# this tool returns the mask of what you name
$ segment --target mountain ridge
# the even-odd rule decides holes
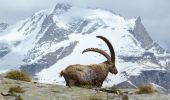
[[[25,20],[18,23],[16,28],[12,29],[10,33],[5,36],[1,36],[0,39],[2,41],[0,47],[2,50],[0,50],[0,54],[4,54],[4,55],[0,57],[1,64],[0,65],[0,70],[5,70],[19,68],[27,72],[32,75],[41,82],[46,83],[52,83],[63,84],[64,80],[59,77],[59,72],[66,67],[71,64],[82,64],[99,63],[105,60],[104,58],[99,55],[90,53],[83,55],[80,53],[86,48],[93,47],[97,47],[106,50],[108,53],[108,49],[104,43],[95,38],[96,35],[101,35],[107,37],[112,43],[116,53],[116,62],[118,69],[120,73],[116,76],[109,74],[109,75],[104,84],[104,86],[113,86],[113,84],[118,84],[125,81],[129,80],[137,84],[142,81],[146,83],[148,82],[152,82],[161,86],[165,88],[170,88],[166,85],[170,82],[166,79],[169,74],[168,68],[169,70],[170,62],[170,54],[155,42],[151,39],[141,21],[141,17],[133,18],[135,19],[125,20],[124,18],[109,11],[100,9],[94,9],[80,8],[67,4],[60,4],[62,3],[56,5],[53,9],[45,10],[36,13],[30,17]],[[167,74],[165,78],[161,79],[162,78],[152,80],[147,78],[148,74],[142,71],[158,71],[149,75],[149,76],[155,75],[155,74],[161,77],[162,72]],[[8,52],[5,54],[1,51],[5,51],[3,50],[4,45]],[[144,76],[143,79],[139,78],[140,75]],[[146,78],[147,82],[142,80]],[[8,38],[13,37],[15,38]]]

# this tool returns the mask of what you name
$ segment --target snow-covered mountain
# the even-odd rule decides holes
[[[96,38],[97,35],[101,35],[107,37],[112,43],[116,53],[116,63],[119,73],[116,75],[109,74],[108,79],[104,82],[104,86],[111,86],[114,84],[118,84],[125,81],[129,81],[136,85],[144,83],[154,83],[166,88],[170,90],[170,53],[164,49],[151,39],[141,22],[141,18],[139,17],[128,20],[124,19],[123,17],[112,12],[113,11],[99,9],[81,8],[73,6],[66,4],[59,3],[53,8],[41,11],[34,14],[30,17],[24,20],[17,23],[9,30],[7,34],[0,37],[0,70],[5,71],[11,69],[15,69],[19,68],[38,78],[38,82],[49,83],[53,83],[64,84],[64,79],[59,76],[60,71],[64,69],[71,64],[87,64],[98,63],[102,62],[106,60],[103,56],[95,53],[90,53],[82,54],[82,51],[86,48],[93,47],[97,47],[104,50],[109,51],[105,43],[99,39]]]

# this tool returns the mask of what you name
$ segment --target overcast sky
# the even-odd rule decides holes
[[[119,14],[123,16],[127,19],[133,18],[134,17],[141,16],[142,20],[143,23],[148,32],[153,39],[155,41],[165,48],[168,48],[170,51],[170,0],[0,0],[0,22],[6,22],[12,24],[13,24],[22,19],[24,19],[32,15],[33,13],[38,11],[42,9],[46,9],[54,6],[58,2],[64,1],[72,3],[72,4],[77,6],[84,7],[99,8],[110,9]]]

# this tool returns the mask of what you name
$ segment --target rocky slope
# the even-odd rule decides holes
[[[136,89],[119,89],[119,92],[111,92],[113,93],[108,92],[100,91],[100,89],[88,89],[75,87],[69,88],[64,86],[58,85],[43,84],[37,83],[18,81],[13,80],[0,77],[0,100],[13,100],[17,98],[21,98],[24,100],[91,100],[95,99],[100,100],[139,100],[169,100],[170,96],[166,94],[156,92],[152,94],[137,94],[134,92],[138,90]],[[23,90],[25,92],[19,93],[13,93],[13,95],[10,95],[9,92],[8,92],[11,87],[15,87],[13,86],[20,86]]]
[[[112,43],[116,53],[116,63],[119,73],[118,75],[113,75],[109,74],[108,77],[104,83],[104,86],[112,86],[129,80],[132,84],[137,85],[145,83],[154,83],[159,85],[167,89],[170,89],[169,85],[170,81],[168,75],[169,77],[170,61],[170,53],[162,48],[160,45],[153,41],[147,32],[141,21],[141,18],[139,17],[128,20],[110,11],[99,9],[95,9],[83,8],[75,7],[69,4],[58,4],[53,8],[47,9],[36,13],[26,19],[15,24],[12,29],[8,30],[7,35],[1,36],[0,39],[0,72],[4,72],[11,69],[21,69],[25,71],[34,76],[34,78],[43,83],[64,84],[64,79],[59,76],[60,71],[67,67],[68,65],[73,64],[85,64],[98,63],[102,62],[106,59],[100,55],[93,53],[89,53],[82,55],[82,51],[86,48],[93,47],[97,47],[106,50],[108,53],[108,49],[105,44],[101,41],[95,38],[96,35],[101,35],[107,37]]]

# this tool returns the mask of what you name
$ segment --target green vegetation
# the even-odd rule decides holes
[[[18,96],[16,96],[15,100],[23,100],[19,94]]]
[[[90,96],[85,100],[103,100],[103,99],[95,97],[96,96]]]
[[[90,85],[86,84],[87,85],[82,85],[78,87],[89,89],[96,88],[98,87],[94,85]]]
[[[19,86],[13,86],[15,87],[10,87],[8,92],[12,94],[15,93],[24,93],[26,91],[22,90],[24,89]]]
[[[99,90],[104,92],[117,94],[120,95],[122,94],[120,90],[114,87],[110,87],[112,88],[103,88],[99,89]]]
[[[119,95],[123,93],[120,92],[122,91],[117,88],[113,87],[110,88],[110,89],[112,93],[119,94]]]
[[[21,95],[16,95],[19,93],[24,93],[25,91],[26,90],[22,90],[24,89],[19,86],[12,86],[14,87],[10,87],[8,93],[9,94],[5,96],[11,96],[15,97],[15,100],[23,100],[21,97]]]
[[[139,87],[137,92],[135,93],[140,94],[145,94],[154,93],[154,90],[152,86],[150,85],[143,85],[145,86],[141,86]]]
[[[6,73],[5,78],[7,78],[17,80],[29,82],[31,81],[31,77],[27,74],[25,72],[14,70],[16,71],[10,71]]]
[[[122,98],[122,100],[129,100],[129,99],[127,95],[123,95]]]

